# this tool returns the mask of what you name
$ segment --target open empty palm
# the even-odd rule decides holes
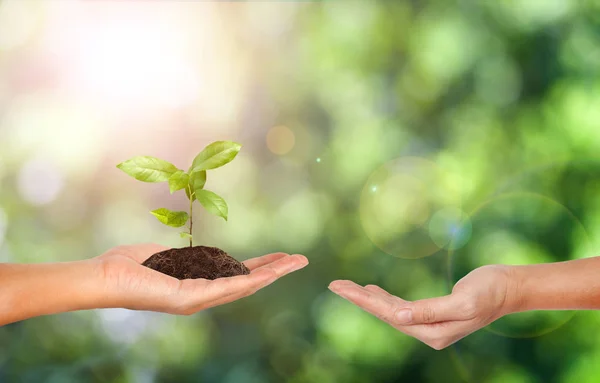
[[[330,287],[332,291],[408,335],[416,338],[435,349],[442,349],[510,312],[511,308],[506,305],[509,292],[507,269],[501,266],[485,266],[471,272],[455,285],[451,294],[445,296],[413,301],[408,301],[395,296],[375,285],[362,286],[350,281],[341,280],[332,282]]]

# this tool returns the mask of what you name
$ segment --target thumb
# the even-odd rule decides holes
[[[460,320],[466,320],[472,318],[476,308],[467,297],[454,294],[446,296],[415,301],[396,312],[394,318],[395,323],[399,325],[422,324],[427,324],[447,321]]]

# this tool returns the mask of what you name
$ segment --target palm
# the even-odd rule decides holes
[[[474,270],[456,283],[451,294],[456,295],[466,302],[470,303],[472,315],[477,320],[486,324],[486,325],[497,319],[503,314],[501,310],[505,303],[508,287],[508,278],[506,275],[505,268],[497,266],[485,266]]]
[[[475,270],[456,283],[451,294],[445,296],[415,301],[408,301],[395,296],[375,285],[360,286],[350,281],[335,281],[329,286],[332,291],[388,323],[401,332],[414,337],[436,349],[443,348],[497,319],[505,313],[503,309],[507,293],[508,278],[505,268],[500,266],[486,266]]]

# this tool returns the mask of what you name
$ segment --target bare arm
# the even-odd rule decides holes
[[[537,310],[579,310],[600,309],[600,257],[564,262],[522,266],[493,265],[481,267],[472,271],[455,285],[451,294],[445,296],[415,301],[406,301],[391,294],[377,286],[369,285],[363,287],[351,281],[333,281],[329,287],[332,291],[385,321],[400,331],[416,338],[436,349],[442,349],[505,315],[517,312]]]
[[[515,307],[513,311],[548,310],[577,310],[600,309],[600,257],[595,257],[571,261],[536,265],[520,266],[514,266],[514,301]]]
[[[42,315],[92,308],[99,304],[102,300],[98,287],[101,283],[99,270],[100,262],[91,260],[85,261],[63,263],[22,265],[18,264],[0,264],[0,325]]]

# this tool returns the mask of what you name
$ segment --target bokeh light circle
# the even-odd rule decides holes
[[[267,146],[271,152],[275,154],[282,155],[289,153],[294,147],[296,142],[296,138],[294,133],[289,127],[281,125],[271,128],[267,134],[266,139]]]
[[[465,246],[450,251],[449,262],[449,275],[452,286],[469,272],[477,267],[492,264],[523,265],[565,261],[573,258],[572,254],[582,254],[581,250],[565,248],[565,236],[574,239],[585,240],[578,246],[591,249],[589,238],[581,222],[563,205],[543,195],[526,192],[501,194],[479,206],[470,216],[472,231],[471,239]],[[531,311],[508,315],[490,324],[485,329],[497,335],[512,338],[531,338],[541,336],[556,330],[565,324],[575,315],[575,311]]]
[[[449,207],[440,210],[432,215],[428,225],[431,238],[438,247],[450,250],[455,250],[464,246],[470,239],[472,231],[472,227],[469,216],[463,210],[453,207]]]
[[[443,249],[458,248],[469,240],[471,229],[467,214],[461,210],[461,196],[460,183],[455,176],[445,171],[433,162],[422,158],[414,157],[403,157],[387,163],[372,173],[363,188],[360,203],[360,217],[362,226],[367,236],[376,246],[387,254],[408,259],[415,259],[429,256]]]
[[[39,206],[48,204],[52,202],[59,196],[65,185],[64,177],[56,166],[50,161],[42,157],[38,157],[29,160],[23,165],[18,175],[18,189],[23,199],[32,204]]]

